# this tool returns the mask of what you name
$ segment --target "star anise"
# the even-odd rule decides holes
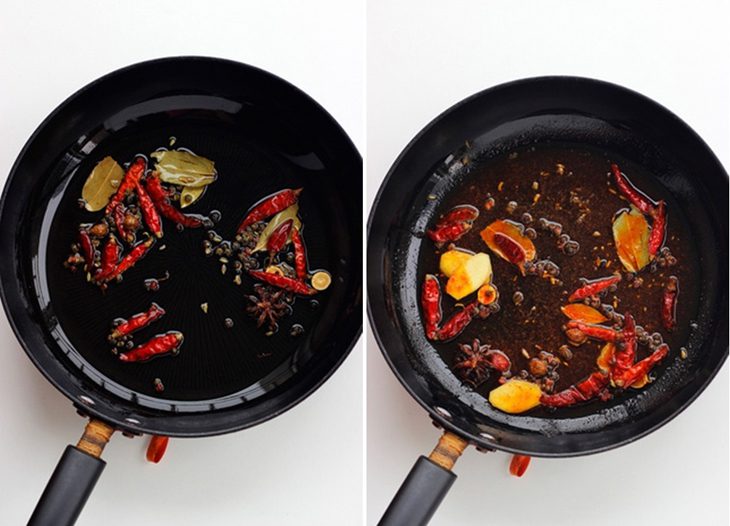
[[[479,339],[474,339],[471,344],[459,344],[459,350],[457,353],[454,364],[454,370],[461,379],[467,384],[474,388],[486,381],[489,377],[491,368],[503,374],[508,372],[511,367],[511,363],[507,355],[501,351],[496,349],[491,349],[489,344],[481,345]]]
[[[259,284],[254,286],[255,295],[250,295],[247,297],[249,304],[246,308],[246,312],[251,316],[257,320],[257,327],[261,328],[264,324],[268,324],[267,334],[274,334],[278,329],[278,320],[286,315],[291,314],[292,310],[290,305],[287,301],[288,298],[285,291]]]

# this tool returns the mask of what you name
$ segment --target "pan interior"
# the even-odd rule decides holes
[[[33,250],[33,285],[45,326],[61,354],[98,386],[139,405],[165,411],[184,412],[206,411],[246,403],[266,394],[295,374],[312,357],[313,347],[331,330],[349,274],[349,246],[333,228],[349,223],[344,210],[327,179],[332,176],[325,161],[299,134],[257,112],[255,108],[237,108],[234,114],[223,107],[218,110],[164,111],[127,119],[123,114],[78,139],[51,170],[38,194],[26,239],[38,241]],[[333,285],[313,301],[297,298],[293,315],[282,319],[278,333],[268,337],[244,311],[254,281],[244,274],[242,286],[235,286],[231,269],[224,275],[217,257],[205,257],[202,245],[207,229],[177,230],[171,222],[163,219],[165,235],[140,263],[126,273],[121,283],[111,285],[105,293],[85,280],[82,270],[72,274],[63,264],[80,224],[98,220],[103,213],[88,213],[78,205],[82,187],[93,166],[108,154],[120,163],[169,145],[170,137],[176,137],[175,147],[183,147],[214,161],[219,175],[200,200],[185,210],[196,214],[219,210],[222,220],[213,229],[225,239],[231,240],[246,211],[262,198],[284,188],[305,188],[299,200],[310,269],[325,268],[333,274]],[[156,334],[178,329],[185,337],[178,356],[158,358],[145,363],[125,364],[112,354],[107,340],[112,320],[146,310],[153,300],[167,311],[162,319],[135,335],[137,345]],[[155,292],[145,291],[144,279],[163,276],[167,271],[171,277]],[[295,322],[305,327],[304,335],[292,337],[289,330]],[[155,392],[154,379],[163,381],[164,392]],[[225,319],[230,318],[235,325],[227,329]],[[200,307],[207,302],[207,315]]]
[[[370,217],[368,275],[382,275],[382,287],[369,282],[369,311],[379,344],[400,380],[438,423],[485,447],[542,456],[567,456],[601,451],[640,437],[673,417],[701,391],[727,356],[727,276],[718,263],[726,259],[727,176],[702,141],[678,119],[649,100],[621,88],[591,80],[555,77],[525,80],[488,90],[455,106],[434,121],[400,155],[382,188]],[[470,173],[491,160],[519,149],[557,145],[589,149],[643,168],[682,212],[682,222],[695,243],[700,285],[695,320],[697,327],[684,343],[690,355],[682,361],[675,350],[654,383],[645,390],[597,410],[592,406],[555,413],[538,412],[533,415],[508,415],[494,410],[483,396],[464,386],[426,339],[420,317],[420,262],[425,248],[423,237],[441,206]]]

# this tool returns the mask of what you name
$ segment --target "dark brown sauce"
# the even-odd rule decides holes
[[[437,217],[457,205],[472,204],[481,211],[471,231],[455,243],[457,247],[490,254],[494,274],[493,282],[499,288],[501,309],[484,320],[477,318],[453,341],[433,344],[445,362],[452,368],[459,344],[470,343],[474,338],[506,353],[512,362],[512,375],[529,368],[527,355],[534,358],[542,350],[555,354],[567,341],[561,327],[568,321],[559,308],[568,304],[568,296],[582,285],[581,278],[596,279],[620,271],[623,277],[616,291],[602,296],[603,303],[614,304],[617,313],[630,312],[649,334],[659,332],[671,348],[669,357],[652,372],[652,376],[660,375],[664,365],[680,354],[680,347],[686,342],[699,299],[697,256],[687,223],[679,206],[658,181],[638,165],[607,152],[569,145],[544,145],[523,149],[480,163],[441,204]],[[632,288],[615,250],[612,232],[612,220],[617,212],[630,206],[617,190],[609,171],[610,162],[617,162],[635,185],[654,200],[665,199],[668,213],[667,234],[664,245],[678,261],[672,268],[647,267],[637,274],[643,279],[642,287]],[[535,276],[521,276],[517,268],[490,251],[479,234],[489,224],[499,219],[508,219],[535,230],[536,260],[550,260],[560,268],[559,276],[553,281]],[[579,347],[569,347],[574,357],[558,367],[559,378],[554,386],[556,392],[578,382],[597,369],[596,360],[603,343],[590,340]],[[662,328],[660,312],[663,285],[671,275],[678,276],[680,285],[676,330],[670,333]],[[422,252],[420,274],[438,271],[438,257],[444,249]],[[485,396],[496,386],[499,375],[493,372],[488,380],[476,390]],[[566,238],[538,225],[540,218],[559,223]],[[443,293],[442,305],[445,319],[455,311],[455,301]],[[637,360],[649,355],[648,346],[639,345]],[[579,244],[577,253],[573,244],[565,250],[567,240]],[[447,279],[439,276],[443,288]],[[434,248],[427,240],[423,246]],[[461,302],[471,301],[471,295]]]

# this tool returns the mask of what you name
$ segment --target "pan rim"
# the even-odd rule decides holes
[[[194,413],[172,413],[167,415],[141,416],[129,411],[129,407],[121,408],[112,395],[94,392],[94,403],[85,403],[83,396],[88,392],[80,384],[83,380],[70,368],[57,362],[49,355],[44,361],[42,353],[34,353],[24,335],[27,331],[39,331],[38,324],[27,317],[21,294],[8,290],[17,277],[13,274],[14,266],[7,261],[16,259],[15,237],[4,233],[4,228],[0,233],[0,250],[8,256],[0,258],[0,298],[10,326],[19,344],[41,374],[79,410],[85,414],[111,423],[120,430],[134,434],[149,433],[180,437],[194,437],[213,436],[237,431],[260,424],[287,411],[307,398],[330,378],[346,359],[362,335],[362,316],[344,345],[340,346],[335,359],[325,365],[319,363],[311,373],[317,378],[304,384],[300,382],[292,384],[273,397],[256,402],[254,406],[262,406],[261,414],[238,422],[230,416],[237,414],[236,408]],[[8,192],[28,151],[44,131],[66,108],[95,87],[141,68],[166,64],[200,62],[243,70],[284,87],[307,104],[347,148],[347,154],[362,167],[362,157],[352,140],[335,118],[319,103],[304,91],[288,81],[261,68],[226,58],[198,55],[181,55],[160,57],[131,64],[111,71],[91,81],[68,96],[43,119],[24,144],[13,163],[0,196],[0,225],[6,214]],[[360,276],[358,289],[362,290],[362,274]],[[282,404],[278,397],[284,397],[286,401]],[[361,313],[362,309],[355,309],[355,313]],[[23,314],[13,314],[16,310]]]
[[[587,86],[598,86],[620,92],[656,109],[685,129],[705,149],[709,160],[719,167],[727,180],[728,174],[713,151],[696,131],[672,111],[654,100],[636,91],[608,81],[588,77],[568,75],[547,75],[521,78],[491,86],[466,97],[447,108],[427,123],[406,145],[392,164],[382,182],[371,204],[367,225],[367,239],[366,272],[369,278],[367,308],[369,327],[388,366],[409,395],[426,411],[433,422],[439,427],[466,438],[469,442],[483,448],[547,458],[562,458],[589,455],[603,452],[635,442],[660,428],[675,418],[697,399],[721,370],[728,358],[729,349],[726,345],[721,359],[701,384],[678,406],[663,419],[628,437],[599,446],[577,450],[552,452],[548,451],[534,451],[507,446],[495,440],[488,440],[483,437],[465,431],[445,417],[418,396],[388,352],[385,341],[389,327],[385,327],[388,320],[379,304],[380,314],[373,304],[373,298],[384,299],[381,267],[378,256],[382,254],[382,247],[372,247],[370,241],[375,221],[375,213],[387,187],[395,179],[403,161],[422,139],[426,135],[447,117],[473,102],[496,92],[532,84],[563,82],[583,84]],[[727,291],[723,299],[725,317],[727,317]],[[370,279],[376,275],[378,280]],[[378,320],[383,322],[379,328]]]

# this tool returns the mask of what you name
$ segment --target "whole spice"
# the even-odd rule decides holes
[[[239,226],[237,232],[240,234],[249,226],[259,221],[261,221],[287,208],[297,202],[299,196],[302,191],[302,187],[298,189],[285,189],[265,199],[260,203],[252,208]]]
[[[267,245],[267,249],[270,260],[281,251],[288,239],[292,229],[293,224],[293,220],[289,219],[277,227],[271,234],[268,239]]]
[[[131,334],[148,326],[155,321],[161,318],[165,313],[164,309],[155,303],[152,303],[147,311],[133,315],[132,317],[116,326],[110,335],[112,339],[117,339],[127,335]]]
[[[665,329],[672,332],[676,326],[676,308],[679,291],[679,279],[675,276],[670,276],[663,290],[661,310],[661,314],[662,324]]]
[[[304,282],[299,280],[276,274],[258,270],[249,270],[248,272],[253,278],[282,289],[302,295],[313,295],[317,293],[317,290],[311,287]]]
[[[107,282],[120,276],[127,270],[135,265],[149,250],[154,243],[154,238],[148,236],[148,239],[135,245],[131,251],[126,255],[122,259],[116,267],[109,273],[99,273],[96,277],[97,282]]]
[[[138,181],[135,187],[137,192],[138,199],[144,220],[150,230],[155,237],[160,238],[163,236],[163,230],[160,216],[154,202],[141,184]]]
[[[307,273],[307,262],[306,251],[299,230],[296,228],[291,231],[291,237],[295,253],[294,260],[296,273],[299,280],[304,280]]]
[[[568,299],[571,302],[575,302],[587,297],[596,295],[621,281],[621,274],[615,274],[615,275],[602,278],[588,282],[587,284],[573,292]]]
[[[118,204],[123,202],[129,192],[133,192],[146,168],[146,163],[145,159],[141,157],[137,157],[130,165],[125,174],[123,179],[116,192],[106,206],[105,213],[107,215],[111,214]]]
[[[86,272],[90,272],[94,266],[94,255],[95,251],[88,231],[81,227],[78,234],[78,240],[82,255],[85,263],[84,267]]]
[[[655,256],[661,247],[665,237],[666,221],[666,210],[665,203],[662,199],[658,204],[653,215],[654,220],[651,229],[648,243],[648,247],[650,256]]]
[[[621,171],[617,164],[611,164],[611,170],[614,176],[615,181],[622,194],[627,198],[629,202],[641,211],[644,215],[652,215],[654,210],[654,204],[644,195],[636,189],[631,184]]]
[[[154,357],[170,353],[175,354],[179,354],[179,348],[183,341],[183,333],[176,331],[171,331],[166,334],[156,336],[145,343],[134,348],[128,352],[119,354],[119,359],[124,362],[139,362],[146,361]]]
[[[246,308],[246,312],[257,320],[257,327],[262,327],[265,323],[269,332],[274,333],[278,328],[278,320],[284,316],[291,313],[291,306],[286,302],[285,291],[258,284],[254,286],[255,295],[247,296],[249,304]]]
[[[102,252],[101,265],[99,272],[102,275],[110,275],[114,270],[118,264],[121,253],[121,247],[115,236],[111,234],[108,239]]]
[[[594,372],[586,379],[564,390],[554,394],[543,394],[540,399],[540,404],[550,407],[565,407],[589,400],[598,396],[608,397],[606,389],[609,382],[608,374],[600,372]]]
[[[189,214],[185,214],[176,208],[170,201],[169,194],[162,186],[159,178],[154,176],[146,178],[145,187],[154,203],[164,217],[186,228],[198,228],[204,226],[206,222],[205,218],[197,215]]]
[[[495,349],[491,349],[489,345],[482,345],[478,339],[474,339],[471,344],[459,344],[459,350],[455,357],[454,368],[455,373],[466,383],[475,388],[485,381],[489,378],[489,370],[493,369],[501,373],[508,371],[511,367],[511,362],[505,353]]]

